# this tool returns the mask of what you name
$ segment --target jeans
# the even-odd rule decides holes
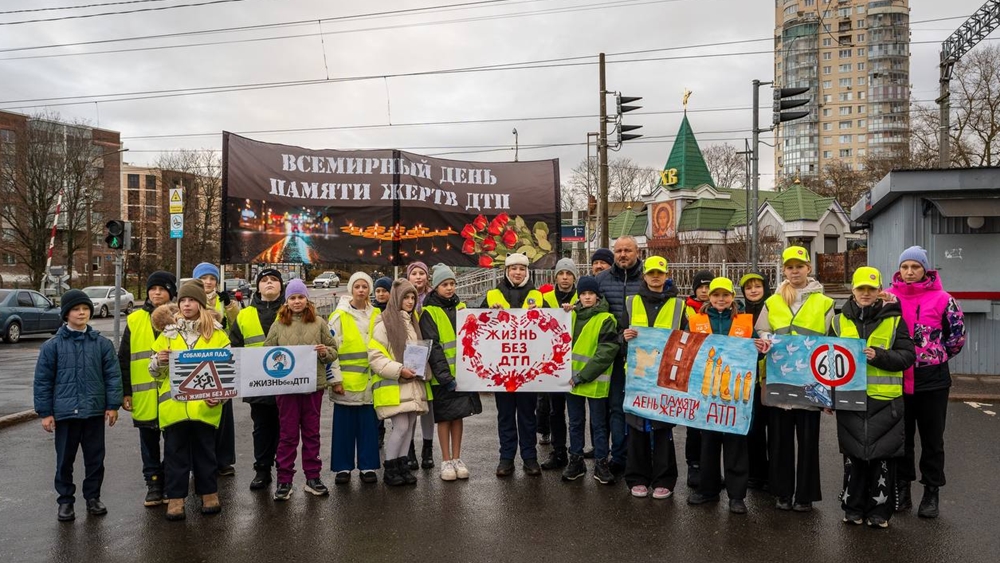
[[[535,410],[537,402],[536,394],[528,392],[498,392],[494,394],[498,415],[498,434],[500,445],[499,451],[501,459],[514,459],[519,447],[522,460],[537,460],[536,441],[536,423]]]
[[[611,456],[611,462],[620,466],[626,466],[628,448],[627,437],[628,432],[625,420],[624,406],[625,390],[625,367],[623,358],[617,358],[613,365],[610,383],[610,390],[608,400],[608,410],[610,414]]]
[[[609,454],[608,431],[606,422],[607,398],[587,398],[569,393],[564,396],[569,416],[569,454],[576,456],[582,456],[585,443],[585,433],[587,405],[589,404],[591,415],[590,417],[595,460],[606,460]]]

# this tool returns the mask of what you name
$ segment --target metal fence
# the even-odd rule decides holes
[[[682,294],[690,292],[694,274],[702,270],[710,270],[715,276],[731,278],[737,284],[743,275],[752,270],[751,263],[723,262],[719,263],[670,263],[668,276]],[[457,295],[470,306],[475,306],[482,302],[487,292],[496,287],[502,276],[502,269],[456,268],[457,282]],[[773,288],[780,273],[779,263],[761,263],[756,270],[766,276]],[[533,281],[536,287],[549,283],[555,283],[555,269],[532,270]],[[589,275],[591,271],[589,265],[578,265],[578,276]]]

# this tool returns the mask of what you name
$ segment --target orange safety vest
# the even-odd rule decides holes
[[[730,336],[750,338],[753,333],[753,314],[737,314],[733,321],[728,335]],[[697,313],[689,317],[689,331],[695,333],[712,334],[713,332],[708,314],[702,313]]]

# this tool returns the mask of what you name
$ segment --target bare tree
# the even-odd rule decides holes
[[[617,158],[609,161],[608,168],[609,191],[608,196],[609,201],[635,201],[654,187],[659,179],[658,171],[640,166],[629,158]],[[599,171],[596,157],[582,160],[573,170],[569,183],[564,188],[563,202],[573,202],[577,209],[583,209],[590,198],[597,199],[599,188]]]
[[[746,159],[744,155],[737,154],[737,147],[728,143],[708,146],[702,150],[702,155],[717,186],[727,188],[745,188],[746,176]]]
[[[182,274],[192,270],[194,265],[203,261],[218,263],[221,249],[221,208],[222,204],[221,185],[221,156],[213,151],[182,150],[163,154],[158,158],[155,166],[160,172],[160,177],[167,188],[181,187],[184,195],[184,236],[182,244]],[[164,228],[161,234],[165,243],[161,245],[165,256],[170,254],[171,247]]]

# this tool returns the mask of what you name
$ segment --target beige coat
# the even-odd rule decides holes
[[[336,359],[340,341],[331,334],[327,322],[321,317],[317,316],[316,321],[308,324],[302,322],[301,315],[293,315],[291,325],[284,325],[277,318],[271,326],[263,346],[280,346],[313,345],[322,344],[328,347],[326,354],[319,354],[317,365],[317,390],[326,389],[328,376],[327,364]]]
[[[427,413],[429,409],[425,384],[422,380],[415,378],[408,380],[399,378],[403,365],[372,346],[368,350],[369,363],[373,373],[385,379],[399,381],[400,395],[400,404],[396,406],[384,407],[376,407],[377,416],[381,420],[403,413],[414,412],[421,414]],[[374,325],[372,339],[378,342],[388,350],[391,350],[387,340],[386,330],[380,315]],[[416,336],[411,324],[406,321],[407,341],[417,341]]]

